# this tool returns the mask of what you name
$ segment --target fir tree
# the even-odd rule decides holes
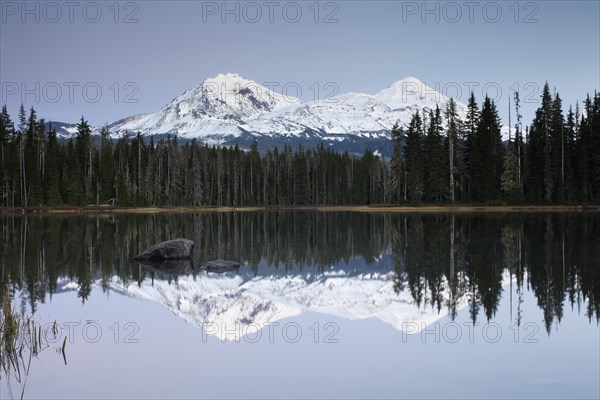
[[[457,148],[456,143],[458,138],[459,120],[454,99],[450,98],[445,111],[445,116],[448,128],[447,136],[448,146],[448,156],[449,162],[448,167],[449,181],[450,201],[454,203],[456,199],[455,192],[456,185],[455,182],[456,167],[455,169],[456,150]]]
[[[392,128],[391,136],[393,152],[390,164],[391,168],[391,181],[392,201],[396,202],[402,199],[406,201],[405,193],[403,193],[404,169],[404,165],[402,157],[402,145],[404,140],[403,133],[397,123]]]
[[[16,154],[14,151],[14,126],[10,118],[6,105],[3,105],[0,115],[0,200],[0,204],[5,206],[14,205],[14,189],[16,177],[16,173],[18,169]]]
[[[502,169],[503,157],[500,128],[500,123],[496,108],[492,100],[486,96],[482,109],[479,122],[475,134],[472,139],[472,143],[470,153],[469,173],[471,181],[471,192],[474,200],[483,202],[499,198]]]
[[[436,106],[435,112],[431,111],[429,120],[430,120],[424,146],[425,150],[425,190],[427,200],[438,202],[444,200],[448,193],[448,154],[443,145],[442,132],[442,122],[439,107]]]
[[[79,160],[79,154],[76,146],[72,139],[68,140],[66,156],[67,154],[67,168],[65,169],[66,181],[66,196],[65,196],[67,204],[76,205],[84,204],[85,201],[81,175],[81,170]]]
[[[37,141],[38,123],[35,110],[31,107],[27,125],[24,154],[26,191],[25,201],[25,205],[40,205],[43,201],[39,165],[39,160],[37,148]]]
[[[584,176],[587,180],[586,187],[587,201],[600,202],[600,151],[597,150],[600,149],[600,94],[594,93],[593,99],[588,95],[584,105],[585,109],[585,114],[581,119],[581,126],[582,146],[587,146],[586,155],[586,159],[583,166],[586,171]]]
[[[92,173],[93,169],[92,154],[91,132],[91,128],[86,120],[82,117],[77,127],[76,142],[76,149],[78,156],[78,163],[81,169],[80,173],[81,185],[83,189],[83,197],[82,201],[87,202],[93,201],[92,189]]]
[[[551,202],[553,198],[554,189],[554,172],[552,166],[552,154],[554,150],[552,146],[553,142],[551,128],[552,104],[549,87],[547,81],[542,92],[541,117],[539,128],[543,136],[544,146],[544,183],[545,191],[544,198],[545,202]]]
[[[406,144],[404,148],[404,158],[406,165],[406,183],[405,196],[413,203],[419,202],[422,198],[424,190],[423,153],[423,140],[422,121],[419,112],[416,112],[411,119],[407,133]]]
[[[108,128],[105,125],[100,132],[99,174],[100,194],[100,198],[102,202],[114,202],[115,192],[114,185],[115,187],[115,178],[113,149]]]
[[[564,132],[564,138],[563,138],[565,147],[564,156],[564,166],[565,170],[564,175],[564,188],[565,194],[564,201],[572,202],[578,200],[578,191],[575,174],[576,146],[576,124],[575,115],[570,107],[567,116],[566,124]]]
[[[600,201],[600,151],[597,149],[600,149],[600,94],[594,93],[593,99],[591,102],[588,95],[588,100],[586,103],[586,121],[585,128],[587,132],[586,134],[588,138],[590,147],[589,173],[590,181],[590,195],[592,201],[596,202]]]
[[[59,165],[61,161],[59,157],[59,146],[57,140],[57,135],[55,130],[50,122],[48,133],[48,144],[46,148],[46,164],[44,184],[45,184],[45,202],[50,206],[55,206],[60,205],[62,201],[59,189],[59,180],[60,176]]]
[[[580,201],[585,202],[589,202],[591,199],[591,184],[590,180],[591,156],[591,126],[588,115],[591,110],[591,100],[589,94],[584,102],[584,113],[580,114],[578,103],[576,106],[575,120],[579,122],[576,134],[577,139],[576,143],[577,167],[577,178],[580,196]]]
[[[473,92],[471,92],[468,103],[464,127],[464,152],[463,157],[465,166],[464,171],[464,175],[462,179],[467,199],[471,200],[471,178],[470,174],[473,168],[472,165],[471,155],[473,151],[473,140],[476,133],[479,122],[480,116],[477,103]]]
[[[537,110],[529,131],[529,135],[527,155],[528,167],[528,194],[531,201],[536,202],[550,202],[553,200],[554,186],[554,172],[552,166],[552,152],[551,127],[552,103],[548,84],[546,82],[542,95],[542,104]]]
[[[553,198],[549,201],[564,202],[566,197],[565,164],[566,159],[565,158],[569,151],[567,142],[565,136],[565,123],[562,111],[562,102],[558,93],[557,92],[551,104],[550,127],[550,139],[551,143],[550,147],[552,151],[550,157],[552,181],[552,187],[555,188]]]

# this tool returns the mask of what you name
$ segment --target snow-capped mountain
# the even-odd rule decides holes
[[[305,102],[298,98],[282,95],[256,82],[229,73],[220,74],[185,92],[155,113],[135,115],[112,123],[108,127],[113,137],[139,132],[143,135],[177,135],[183,140],[196,138],[204,142],[215,144],[248,146],[255,139],[261,148],[269,148],[287,143],[313,147],[323,142],[339,150],[361,152],[368,148],[388,155],[390,150],[389,133],[395,123],[406,127],[415,111],[430,111],[438,106],[443,110],[449,98],[429,87],[415,77],[408,77],[394,83],[374,95],[355,93],[342,94],[331,98]],[[457,112],[461,118],[465,118],[467,106],[457,101]]]
[[[255,115],[274,111],[291,104],[300,102],[300,100],[278,94],[252,81],[247,80],[235,74],[219,74],[216,78],[208,79],[198,86],[188,90],[173,100],[156,113],[137,115],[117,121],[108,127],[113,135],[120,135],[126,132],[139,132],[144,135],[176,134],[185,138],[213,138],[235,136],[240,136],[240,126],[244,124],[244,120]]]

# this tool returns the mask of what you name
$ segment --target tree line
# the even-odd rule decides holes
[[[523,129],[518,92],[514,97],[516,123],[512,126],[508,142],[503,142],[497,106],[487,95],[480,109],[472,93],[464,120],[459,117],[454,99],[450,99],[445,108],[415,113],[407,127],[394,126],[391,133],[394,154],[388,159],[368,150],[361,156],[334,151],[322,145],[314,149],[284,147],[260,153],[255,142],[248,151],[239,148],[210,146],[194,140],[182,143],[176,135],[156,141],[132,133],[113,141],[106,126],[101,129],[99,140],[94,139],[90,125],[82,116],[75,137],[65,141],[58,139],[55,130],[31,108],[28,114],[21,105],[16,128],[4,105],[0,114],[0,206],[115,204],[123,206],[155,206],[330,205],[453,203],[530,203],[534,204],[597,203],[600,197],[600,95],[587,96],[581,111],[578,104],[564,116],[561,99],[558,93],[551,94],[547,83],[541,97],[541,103],[531,124]]]

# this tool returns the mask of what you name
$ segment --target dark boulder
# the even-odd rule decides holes
[[[236,271],[240,268],[240,264],[234,261],[220,260],[221,259],[210,261],[202,265],[200,268],[206,270],[207,272],[222,273],[230,271]]]
[[[136,256],[134,260],[138,261],[147,260],[151,261],[174,260],[191,258],[194,245],[193,240],[183,239],[174,239],[162,242],[161,242],[149,247]]]

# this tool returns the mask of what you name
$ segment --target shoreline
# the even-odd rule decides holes
[[[527,213],[570,212],[600,212],[600,205],[514,205],[498,206],[476,205],[429,205],[417,206],[395,205],[322,206],[195,206],[139,207],[128,207],[93,205],[85,206],[69,206],[49,207],[45,206],[31,207],[0,207],[0,215],[37,215],[41,216],[52,215],[145,214],[172,213],[236,212],[247,212],[266,211],[270,212],[283,211],[308,211],[331,212],[404,213]]]

